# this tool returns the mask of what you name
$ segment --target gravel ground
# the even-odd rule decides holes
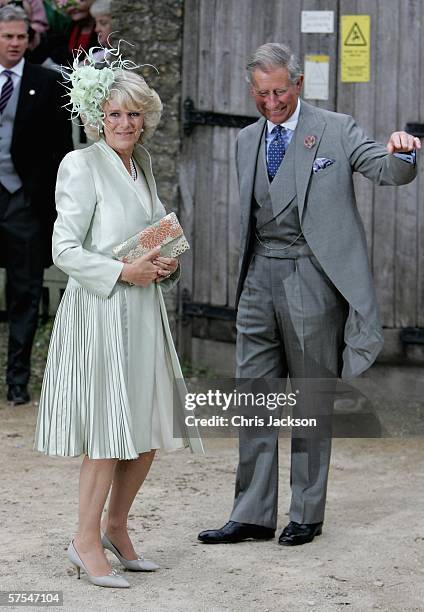
[[[199,529],[222,526],[228,518],[232,501],[237,451],[236,440],[208,439],[206,457],[191,456],[187,451],[159,453],[144,487],[136,499],[131,517],[131,533],[139,549],[161,565],[161,570],[152,574],[125,573],[132,586],[127,590],[100,589],[89,584],[83,573],[80,582],[66,558],[66,547],[75,528],[79,459],[48,458],[32,451],[37,402],[21,407],[10,407],[5,401],[3,387],[0,397],[0,453],[2,472],[0,484],[0,590],[62,590],[65,611],[97,610],[198,611],[268,611],[289,612],[350,610],[355,611],[377,610],[403,612],[424,610],[424,446],[422,437],[375,439],[338,439],[334,440],[326,519],[323,534],[308,545],[292,548],[278,546],[276,541],[215,546],[202,545],[195,540]],[[288,503],[289,440],[280,439],[280,497],[279,530],[286,524]],[[418,370],[376,370],[378,378],[388,381],[399,379],[409,382],[421,374]],[[42,368],[40,363],[34,381],[33,395],[36,400]],[[398,404],[398,419],[404,419],[405,402]],[[4,362],[4,341],[0,346],[0,357]],[[417,414],[417,399],[413,397],[412,408]],[[118,569],[118,561],[111,556],[112,565]]]

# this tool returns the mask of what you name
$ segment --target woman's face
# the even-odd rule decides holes
[[[104,123],[104,133],[107,144],[119,153],[131,155],[135,145],[139,139],[143,125],[144,119],[143,114],[139,111],[130,110],[121,106],[119,103],[112,99],[105,103],[103,110],[105,114]]]
[[[107,37],[111,34],[112,30],[112,18],[110,14],[100,15],[95,17],[95,30],[98,35],[99,44],[103,46],[107,46]]]
[[[78,6],[72,6],[65,9],[66,13],[70,16],[73,21],[78,21],[87,18],[89,15],[89,9],[94,0],[77,0]]]

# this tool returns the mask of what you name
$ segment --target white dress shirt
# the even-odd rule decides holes
[[[25,60],[22,58],[16,65],[11,68],[7,68],[0,64],[0,93],[3,86],[7,82],[7,77],[4,73],[5,70],[9,70],[12,74],[12,78],[14,89],[18,86],[22,77]]]
[[[280,124],[280,125],[286,129],[286,138],[287,146],[289,145],[293,136],[298,122],[300,112],[301,102],[299,97],[296,109],[292,115],[290,116],[288,120]],[[269,120],[267,120],[266,145],[266,154],[268,155],[269,146],[276,136],[276,133],[271,133],[273,129],[277,124],[275,124]]]

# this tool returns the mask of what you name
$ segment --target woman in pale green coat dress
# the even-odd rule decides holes
[[[127,531],[127,517],[134,499],[148,472],[157,447],[170,450],[189,445],[194,450],[201,450],[200,439],[189,439],[183,428],[175,435],[172,410],[182,411],[181,403],[173,401],[173,382],[182,377],[169,326],[162,291],[175,283],[179,276],[178,260],[160,256],[158,248],[128,265],[112,258],[112,248],[167,214],[157,196],[149,153],[139,142],[152,134],[160,118],[161,104],[159,97],[140,77],[130,71],[116,70],[106,100],[102,101],[103,117],[97,140],[92,146],[72,152],[65,157],[59,170],[56,197],[58,215],[53,234],[53,260],[70,277],[55,320],[40,400],[35,448],[49,455],[72,456],[84,455],[80,475],[79,522],[77,534],[68,549],[69,558],[79,571],[84,568],[91,582],[100,586],[127,587],[129,583],[113,571],[103,549],[110,549],[127,569],[150,572],[158,567],[135,552]],[[109,491],[109,507],[100,526],[100,522]]]

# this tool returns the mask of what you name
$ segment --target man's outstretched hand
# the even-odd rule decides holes
[[[388,142],[386,146],[389,154],[398,153],[409,153],[414,150],[421,150],[421,143],[420,139],[411,135],[406,132],[402,131],[398,131],[391,134]]]

